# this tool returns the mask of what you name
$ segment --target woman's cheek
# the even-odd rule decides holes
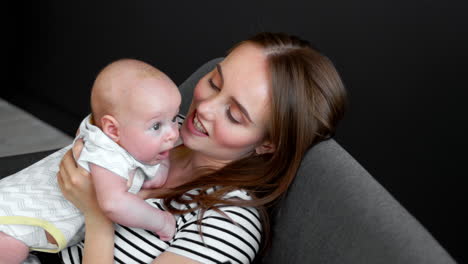
[[[218,145],[228,148],[233,148],[237,149],[246,147],[250,147],[256,145],[259,137],[256,137],[255,131],[249,130],[245,128],[235,127],[232,125],[226,124],[225,122],[221,122],[216,125],[214,137]]]
[[[202,100],[205,96],[206,98],[206,91],[204,91],[205,87],[203,87],[202,82],[205,80],[203,79],[202,78],[196,86],[194,90],[193,97],[193,99],[197,101]]]

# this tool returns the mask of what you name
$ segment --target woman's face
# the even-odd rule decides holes
[[[267,61],[262,49],[252,44],[243,44],[232,51],[216,68],[201,79],[195,88],[192,103],[187,118],[182,127],[180,133],[185,145],[189,148],[214,160],[225,162],[235,160],[250,154],[258,147],[264,143],[270,108],[270,87]]]

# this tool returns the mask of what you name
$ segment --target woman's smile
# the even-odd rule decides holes
[[[191,133],[198,136],[209,136],[209,135],[201,122],[198,118],[198,116],[196,110],[195,110],[193,114],[193,116],[188,123],[188,127]]]
[[[207,135],[208,135],[207,131],[206,130],[199,119],[198,120],[198,115],[195,115],[193,121],[193,123],[195,127],[198,131],[203,133]]]

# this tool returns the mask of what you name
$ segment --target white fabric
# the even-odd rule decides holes
[[[26,217],[40,221],[45,221],[61,231],[68,245],[72,245],[83,239],[84,235],[84,218],[78,209],[64,198],[58,185],[56,175],[59,168],[58,166],[63,156],[71,146],[70,145],[50,155],[36,163],[14,174],[0,180],[0,217],[11,217],[19,216]],[[43,229],[35,226],[9,225],[3,225],[0,218],[0,222],[1,230],[9,235],[14,237],[18,235],[20,240],[30,247],[46,249],[50,249],[50,245],[45,238]]]
[[[56,246],[48,243],[44,229],[36,226],[20,225],[0,225],[0,231],[25,243],[28,247],[37,248],[41,248],[52,249],[57,248]]]
[[[77,163],[88,171],[90,171],[89,164],[91,162],[112,172],[128,180],[131,174],[135,173],[128,192],[136,194],[141,188],[144,181],[153,178],[160,166],[159,164],[155,165],[149,165],[139,162],[124,149],[102,132],[103,131],[89,122],[91,117],[89,114],[81,123],[79,129],[79,134],[76,138],[75,141],[83,137],[85,144]]]
[[[73,144],[52,154],[19,172],[4,178],[0,182],[0,231],[16,238],[23,242],[31,248],[42,249],[50,249],[55,247],[48,243],[41,223],[45,222],[62,232],[66,244],[70,246],[76,244],[84,238],[84,217],[78,209],[64,198],[58,185],[56,175],[63,156],[72,146]],[[148,175],[154,175],[160,165],[148,166],[137,161],[122,148],[105,135],[98,127],[89,124],[89,116],[82,121],[78,138],[83,138],[85,142],[83,150],[78,161],[80,165],[89,171],[89,161],[114,172],[128,180],[129,172],[135,171],[133,182],[128,192],[137,193]],[[33,219],[25,224],[24,221],[18,225],[4,222],[15,216],[27,217]],[[56,233],[49,231],[57,240]]]

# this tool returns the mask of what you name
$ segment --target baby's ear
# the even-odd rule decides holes
[[[260,145],[255,148],[255,150],[256,154],[260,154],[271,153],[275,152],[276,149],[275,144],[274,144],[268,140],[266,140]]]
[[[113,116],[109,115],[104,115],[101,119],[101,130],[114,141],[117,142],[119,141],[120,137],[119,123],[118,122]]]

